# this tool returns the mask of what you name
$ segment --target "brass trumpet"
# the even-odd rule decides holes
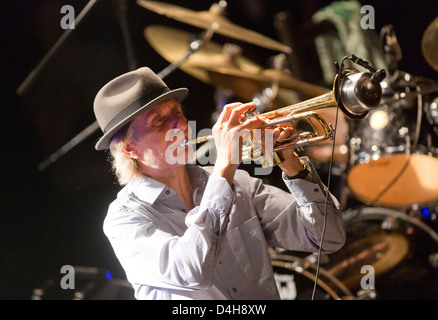
[[[354,69],[346,69],[344,73],[336,76],[332,90],[323,95],[272,111],[260,114],[253,108],[244,113],[244,120],[257,116],[261,119],[265,120],[263,124],[250,129],[265,129],[288,126],[293,129],[293,134],[287,139],[281,143],[277,143],[273,148],[272,152],[261,154],[261,141],[254,138],[253,133],[249,139],[243,142],[242,157],[243,162],[250,160],[260,163],[264,167],[275,166],[283,160],[278,152],[285,149],[307,147],[333,138],[334,134],[333,129],[317,111],[324,108],[339,107],[346,116],[353,120],[359,120],[366,116],[368,112],[378,107],[382,96],[382,90],[380,83],[386,75],[383,69],[373,74],[366,72],[360,72]],[[185,142],[186,145],[202,143],[210,140],[214,137],[210,135],[201,137]],[[302,127],[307,125],[308,129],[301,131],[297,129],[299,122]]]

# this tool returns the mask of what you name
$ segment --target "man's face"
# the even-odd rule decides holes
[[[186,147],[179,146],[180,142],[184,141],[188,136],[188,126],[187,121],[182,111],[181,106],[176,100],[172,99],[155,106],[149,110],[135,118],[131,124],[132,138],[129,143],[132,150],[134,150],[136,156],[142,164],[155,169],[163,169],[170,165],[174,165],[174,158],[183,158],[178,160],[178,164],[187,163],[189,154]]]

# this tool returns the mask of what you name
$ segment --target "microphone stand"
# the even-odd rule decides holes
[[[31,72],[17,89],[17,94],[20,96],[24,94],[30,85],[34,82],[48,62],[64,43],[68,38],[74,29],[67,29],[40,62],[35,69],[31,71]],[[90,0],[87,4],[75,19],[75,28],[91,10],[94,6],[99,0]]]
[[[62,156],[93,133],[99,128],[98,122],[95,121],[79,133],[63,146],[38,165],[37,169],[41,172],[55,162]],[[177,61],[171,64],[156,75],[162,79],[174,71],[194,53],[201,48],[204,44],[210,40],[214,33],[218,25],[213,23],[211,27],[206,31],[202,32],[199,36],[194,38],[189,44],[188,50],[184,57]]]

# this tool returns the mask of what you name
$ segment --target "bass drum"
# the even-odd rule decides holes
[[[347,233],[347,242],[341,250],[328,256],[328,262],[322,264],[327,272],[341,281],[350,290],[356,293],[368,289],[374,289],[377,300],[393,300],[438,299],[438,234],[424,222],[403,212],[387,208],[367,207],[362,209],[353,210],[345,212],[345,222]]]
[[[380,106],[371,112],[362,120],[349,123],[349,159],[350,168],[347,178],[347,184],[353,195],[359,200],[370,205],[380,205],[398,208],[406,208],[418,204],[427,204],[438,200],[438,156],[437,152],[438,136],[427,119],[434,109],[434,104],[429,95],[423,97],[420,93],[418,83],[410,75],[400,72],[400,78],[391,85],[387,84]]]
[[[309,258],[301,258],[287,254],[277,255],[272,257],[272,262],[276,284],[279,291],[281,300],[311,300],[315,284],[316,273],[314,263]],[[314,300],[352,300],[354,298],[349,289],[343,283],[327,272],[324,269],[320,268],[314,296]]]

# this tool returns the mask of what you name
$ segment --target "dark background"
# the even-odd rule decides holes
[[[0,299],[30,299],[33,289],[60,272],[62,265],[89,266],[111,271],[115,278],[125,279],[124,273],[102,231],[102,224],[108,205],[115,197],[119,187],[110,171],[106,153],[94,151],[94,145],[101,134],[97,131],[41,173],[36,169],[39,164],[95,120],[92,107],[95,94],[106,82],[130,69],[123,42],[117,1],[99,1],[63,45],[48,62],[35,80],[20,97],[16,93],[17,89],[64,33],[60,26],[60,8],[66,4],[73,5],[77,16],[88,1],[72,0],[2,0],[0,6],[1,58],[0,62],[1,144],[2,185],[0,203]],[[425,29],[438,14],[436,0],[403,1],[399,0],[361,1],[375,7],[376,33],[386,24],[393,24],[403,52],[400,69],[417,76],[438,80],[438,74],[425,61],[421,52],[421,38]],[[331,2],[320,0],[236,0],[228,2],[228,19],[239,25],[278,40],[278,35],[273,25],[273,15],[289,9],[297,22],[306,23],[315,11]],[[200,31],[147,10],[128,0],[128,23],[136,57],[135,66],[149,66],[157,73],[167,66],[167,62],[150,47],[143,36],[143,29],[150,24],[169,25],[189,31]],[[197,121],[197,129],[210,127],[209,118],[214,109],[214,88],[195,79],[178,69],[165,79],[169,87],[187,86],[191,92],[185,103],[188,118]],[[242,44],[246,56],[263,65],[275,52],[252,45]],[[169,2],[195,10],[207,10],[213,1],[174,1]],[[319,70],[317,64],[303,67],[313,74]],[[224,38],[214,36],[219,43]]]

